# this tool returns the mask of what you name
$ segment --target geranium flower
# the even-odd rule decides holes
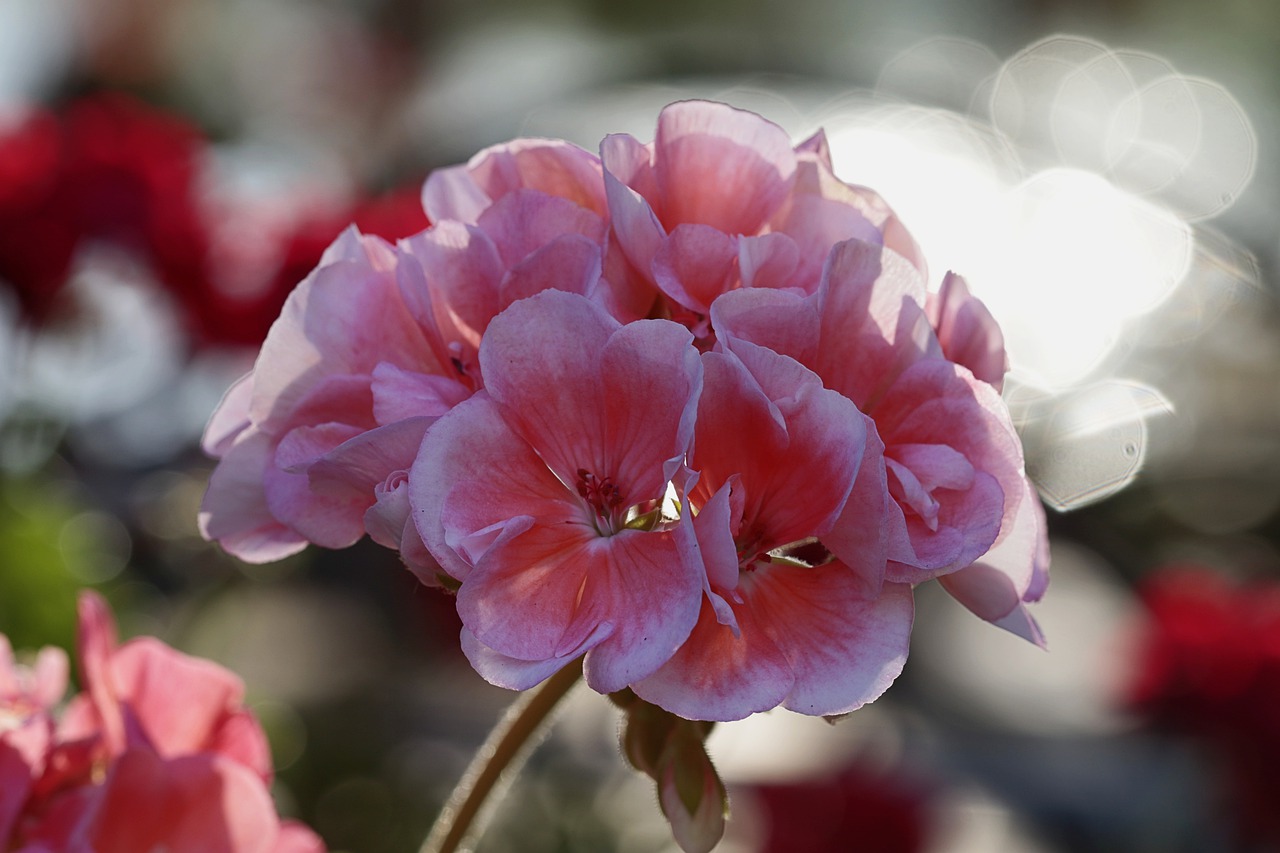
[[[652,676],[632,685],[637,695],[682,716],[704,720],[732,720],[781,705],[802,713],[827,716],[847,712],[878,697],[898,675],[906,658],[913,611],[909,586],[880,583],[885,552],[880,540],[886,503],[873,465],[862,471],[869,421],[845,396],[823,388],[819,378],[793,360],[760,347],[741,344],[741,356],[716,351],[702,355],[706,381],[699,404],[692,467],[699,475],[689,500],[697,514],[694,524],[708,572],[708,589],[697,626],[675,656]],[[855,519],[866,546],[852,566],[835,558],[817,543],[843,517]],[[858,477],[871,481],[872,489],[855,490]],[[873,585],[859,570],[873,574]]]
[[[640,321],[623,326],[582,296],[549,290],[514,304],[490,324],[479,352],[486,389],[443,416],[428,433],[409,477],[410,500],[421,536],[442,567],[460,583],[457,604],[464,625],[463,646],[476,669],[491,682],[516,689],[532,686],[584,652],[586,682],[601,692],[616,691],[656,670],[687,637],[696,619],[703,587],[703,570],[689,524],[662,524],[659,513],[666,489],[678,473],[692,435],[693,416],[701,383],[701,367],[687,331],[665,321]]]
[[[872,191],[843,183],[834,177],[824,135],[819,134],[794,148],[783,129],[755,114],[714,102],[690,101],[669,105],[659,116],[655,142],[645,146],[625,133],[606,137],[600,149],[615,240],[631,271],[658,290],[658,314],[684,322],[709,347],[714,332],[707,323],[711,305],[719,294],[740,287],[788,288],[810,293],[817,287],[825,255],[834,243],[853,237],[893,246],[923,267],[923,259],[911,238],[882,199]]]
[[[725,346],[732,350],[740,340],[768,347],[813,368],[827,387],[840,392],[872,418],[883,447],[891,512],[887,513],[888,581],[913,584],[937,577],[949,592],[978,615],[1038,643],[1043,639],[1023,603],[1039,599],[1047,582],[1047,556],[1043,512],[1023,472],[1021,446],[1004,405],[991,386],[944,357],[924,311],[924,283],[914,267],[891,250],[853,239],[833,249],[819,290],[810,295],[756,289],[723,295],[713,306],[712,319]],[[848,526],[838,523],[824,543],[837,554],[854,544],[842,540]]]
[[[0,712],[17,726],[0,732],[0,847],[38,853],[130,853],[160,849],[237,853],[321,853],[325,846],[309,829],[293,821],[280,821],[267,788],[273,772],[266,739],[255,717],[243,706],[243,686],[236,676],[211,662],[184,655],[153,638],[138,638],[117,646],[114,622],[104,600],[86,591],[79,602],[78,655],[84,692],[74,696],[54,726],[52,707],[66,687],[65,657],[45,649],[32,674],[13,669],[7,641],[0,635]],[[24,737],[33,719],[43,724],[39,738]]]

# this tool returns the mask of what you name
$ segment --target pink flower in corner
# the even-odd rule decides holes
[[[111,611],[98,595],[85,591],[79,601],[78,653],[83,692],[73,697],[55,724],[50,708],[66,687],[65,656],[43,651],[33,675],[13,668],[9,655],[0,654],[0,714],[22,710],[28,717],[16,728],[0,729],[0,848],[43,853],[130,853],[160,849],[225,853],[323,853],[324,843],[306,827],[291,821],[280,822],[268,789],[272,774],[271,760],[263,730],[243,704],[243,687],[237,677],[216,664],[182,654],[152,638],[138,638],[118,646]],[[14,744],[10,737],[39,716],[43,735]],[[13,753],[23,756],[26,776],[13,772]],[[8,642],[0,635],[0,648],[7,652]]]
[[[660,508],[668,485],[679,471],[692,436],[693,416],[701,383],[701,368],[688,331],[666,321],[640,321],[623,326],[582,296],[549,290],[513,305],[491,323],[479,353],[487,388],[440,419],[427,435],[410,476],[410,499],[421,536],[442,567],[460,582],[457,604],[464,626],[463,647],[476,669],[491,682],[518,690],[533,685],[584,652],[586,682],[601,692],[614,692],[659,668],[687,636],[697,618],[704,573],[689,524],[664,524]]]
[[[680,650],[652,676],[631,686],[638,696],[681,716],[704,720],[733,720],[780,705],[814,716],[846,713],[878,697],[900,672],[906,658],[913,611],[910,588],[904,584],[882,583],[884,549],[880,537],[886,505],[874,465],[864,465],[870,422],[848,399],[823,387],[819,378],[796,362],[762,347],[740,344],[741,356],[717,351],[703,354],[705,376],[691,466],[699,476],[689,498],[697,513],[694,524],[708,573],[708,589],[697,626]],[[818,543],[846,513],[857,517],[865,547],[846,564]]]
[[[818,285],[823,261],[832,244],[852,237],[895,247],[923,268],[924,261],[912,239],[883,200],[870,190],[845,184],[834,176],[825,138],[821,133],[794,148],[783,129],[753,113],[712,102],[692,101],[671,104],[660,113],[655,141],[645,146],[626,134],[609,135],[600,146],[614,236],[627,270],[659,291],[657,314],[681,321],[709,344],[713,333],[708,324],[710,306],[719,294],[740,287],[788,288],[811,293]]]

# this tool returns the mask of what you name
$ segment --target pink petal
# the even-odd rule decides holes
[[[598,243],[580,235],[567,234],[555,238],[512,267],[507,273],[500,286],[500,302],[503,309],[518,300],[549,289],[556,289],[588,296],[592,294],[601,276],[601,249]]]
[[[992,385],[999,392],[1008,366],[1002,333],[997,323],[983,303],[971,295],[963,278],[948,271],[937,294],[929,294],[926,304],[927,314],[936,331],[943,353],[947,359],[967,367],[979,379]]]
[[[428,218],[433,223],[440,223],[447,220],[454,220],[473,225],[492,199],[474,179],[466,165],[435,169],[428,175],[423,187],[421,201]]]
[[[801,161],[812,158],[829,170],[833,169],[829,144],[825,130],[820,128],[809,137],[795,146],[796,158]]]
[[[323,841],[311,829],[296,821],[281,821],[279,832],[274,846],[270,849],[270,853],[325,853],[326,849]]]
[[[709,602],[704,599],[697,623],[684,645],[654,674],[631,685],[635,693],[643,699],[687,719],[726,721],[736,720],[777,707],[794,686],[794,676],[785,656],[758,625],[754,610],[744,605],[733,605],[739,632],[720,623]]]
[[[565,484],[556,478],[530,446],[510,429],[497,405],[483,391],[453,409],[428,430],[410,472],[408,490],[414,521],[426,547],[452,577],[465,581],[474,563],[454,549],[450,541],[534,513],[559,520],[582,520],[583,510]],[[450,528],[446,529],[446,502],[449,506]]]
[[[738,238],[738,261],[742,288],[761,287],[777,288],[789,286],[800,261],[801,255],[795,241],[783,233],[773,232],[764,235]],[[812,283],[816,290],[817,276]]]
[[[822,265],[831,247],[845,240],[855,239],[875,245],[883,245],[882,232],[863,214],[860,197],[815,159],[801,157],[797,165],[795,185],[785,205],[770,221],[770,228],[791,238],[797,246],[803,264],[795,283],[810,293],[817,288],[822,272]]]
[[[956,572],[940,577],[939,581],[953,597],[980,618],[1004,628],[1039,646],[1044,647],[1044,637],[1035,621],[1025,608],[1012,579],[996,567],[982,562],[978,562]]]
[[[242,705],[244,690],[242,681],[228,670],[209,661],[184,655],[152,637],[141,637],[126,642],[110,660],[110,674],[117,698],[124,709],[129,745],[144,745],[164,757],[173,757],[207,750],[217,736],[220,725]]]
[[[368,431],[363,431],[321,456],[308,466],[307,473],[313,490],[319,494],[357,498],[366,502],[372,499],[374,488],[384,482],[393,471],[409,469],[416,457],[426,430],[435,419],[426,417],[410,418]]]
[[[250,401],[253,393],[253,374],[249,373],[237,380],[225,393],[207,424],[202,440],[202,448],[207,455],[217,458],[223,456],[229,449],[234,439],[250,425],[249,412]]]
[[[160,849],[198,853],[268,853],[276,837],[278,820],[270,797],[260,779],[239,765],[209,754],[165,760],[144,750],[131,750],[114,763],[97,810],[90,838],[94,853],[135,853]]]
[[[77,603],[78,624],[77,633],[77,657],[80,668],[80,680],[84,690],[88,694],[101,726],[104,747],[110,756],[124,750],[126,734],[112,663],[117,647],[117,638],[115,622],[108,605],[100,595],[88,590],[80,592]]]
[[[668,228],[684,223],[707,225],[730,234],[754,234],[784,201],[794,176],[795,158],[788,136],[781,128],[753,113],[741,111],[719,103],[690,101],[671,104],[660,113],[654,147],[655,177],[662,198],[661,217]]]
[[[540,660],[528,661],[502,655],[482,644],[465,626],[461,633],[461,648],[476,672],[492,684],[511,690],[526,690],[540,683],[582,654],[584,649],[597,645],[610,632],[610,625],[601,625],[577,647],[563,654]]]
[[[675,472],[668,463],[682,455],[692,435],[693,406],[701,383],[700,365],[687,330],[666,321],[640,321],[621,327],[599,307],[578,296],[557,291],[547,291],[513,305],[493,321],[480,354],[488,392],[504,407],[505,416],[564,483],[574,483],[581,468],[602,479],[609,477],[621,488],[626,506],[661,497],[666,480]]]
[[[472,389],[456,378],[424,373],[404,369],[383,361],[374,369],[372,378],[373,412],[378,425],[388,425],[415,417],[438,417],[471,395]]]
[[[248,562],[260,563],[278,560],[302,550],[308,541],[275,517],[268,508],[263,480],[269,459],[274,450],[272,438],[252,428],[240,434],[211,474],[208,489],[203,500],[198,518],[199,529],[205,539],[218,542],[226,551]]]
[[[636,269],[648,274],[655,254],[666,233],[653,206],[658,198],[651,162],[652,151],[628,135],[609,135],[602,142],[601,153],[612,231],[625,255]]]
[[[743,288],[723,294],[712,306],[710,316],[721,347],[733,350],[738,339],[762,346],[792,358],[811,369],[815,363],[818,351],[820,319],[815,300],[795,293],[761,288]]]
[[[877,597],[864,597],[860,580],[842,564],[835,562],[809,568],[773,565],[757,571],[754,586],[744,592],[757,612],[757,620],[785,655],[796,680],[782,705],[791,710],[809,715],[831,715],[849,712],[879,697],[899,675],[906,660],[913,617],[912,594],[908,585],[885,583]]]
[[[569,200],[581,207],[603,214],[605,207],[601,185],[599,160],[591,153],[561,140],[519,139],[483,150],[473,157],[466,166],[439,170],[429,176],[423,191],[424,208],[433,223],[452,218],[473,224],[487,205],[523,187]]]
[[[342,260],[317,268],[293,291],[265,340],[255,368],[251,418],[261,427],[268,430],[292,415],[298,403],[319,379],[337,374],[368,374],[382,360],[409,366],[433,359],[428,342],[401,298],[393,271],[380,268],[374,254],[392,250],[376,238],[365,237],[360,241],[370,254],[365,261]]]
[[[505,267],[492,240],[479,228],[452,221],[443,221],[422,233],[400,242],[404,251],[421,265],[423,280],[409,275],[399,277],[398,286],[406,306],[420,326],[439,328],[445,341],[460,340],[476,348],[489,320],[500,311],[498,287]]]
[[[888,494],[883,444],[871,419],[862,415],[866,432],[866,445],[861,464],[844,508],[829,532],[821,537],[822,543],[851,570],[859,581],[862,594],[868,597],[878,595],[885,578],[888,555],[893,547],[909,548],[909,539],[902,514]]]
[[[866,437],[862,415],[848,399],[823,388],[817,376],[792,360],[764,348],[742,343],[739,348],[742,358],[715,352],[704,354],[705,385],[698,412],[698,441],[692,463],[707,480],[700,488],[717,487],[732,474],[739,474],[746,499],[743,522],[757,527],[772,547],[827,533],[842,510],[859,467]],[[823,489],[813,489],[814,482],[824,482]]]
[[[821,346],[817,370],[829,388],[842,392],[881,423],[873,408],[880,395],[909,365],[936,351],[937,345],[923,312],[924,288],[918,273],[898,257],[874,245],[852,239],[833,247],[824,273],[821,294]]]
[[[362,519],[364,512],[373,501],[372,488],[366,496],[352,494],[350,490],[338,494],[319,492],[313,488],[308,472],[309,466],[345,442],[364,432],[359,427],[330,423],[312,427],[299,427],[289,432],[278,446],[273,462],[264,473],[263,483],[268,507],[272,515],[313,543],[329,548],[345,548],[357,542],[364,534]]]
[[[505,265],[513,266],[556,238],[568,234],[578,234],[598,244],[603,242],[606,225],[600,216],[567,200],[535,191],[520,189],[504,196],[481,215],[478,225],[493,241]]]
[[[734,241],[716,229],[707,226],[682,224],[675,227],[660,245],[653,258],[652,271],[655,282],[669,298],[693,311],[706,314],[717,296],[734,286],[737,278],[736,262],[737,250]]]

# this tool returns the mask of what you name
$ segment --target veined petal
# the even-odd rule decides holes
[[[721,295],[712,305],[710,315],[720,348],[734,350],[736,340],[743,340],[792,358],[813,370],[816,363],[819,341],[820,317],[815,299],[792,292],[763,288],[741,288]]]
[[[563,655],[532,661],[518,659],[503,655],[489,648],[479,641],[471,631],[464,627],[461,633],[461,649],[478,674],[495,686],[522,691],[537,685],[583,653],[581,649],[593,647],[609,632],[610,626],[602,625],[582,643],[580,648],[570,651]]]
[[[866,597],[855,574],[838,562],[807,568],[776,564],[758,569],[744,593],[755,613],[757,622],[785,655],[796,680],[782,705],[794,711],[812,715],[831,715],[849,712],[879,697],[899,675],[906,660],[914,612],[911,591],[908,585],[886,583],[875,597]]]
[[[606,136],[601,145],[601,157],[605,168],[604,176],[612,229],[623,252],[634,267],[648,276],[654,255],[666,233],[652,205],[657,198],[651,159],[652,151],[627,134]]]
[[[248,373],[235,382],[224,394],[208,423],[202,438],[202,448],[207,455],[217,458],[223,456],[229,449],[236,437],[250,426],[249,407],[253,392],[253,373]]]
[[[680,223],[694,223],[712,226],[727,234],[754,234],[784,201],[794,178],[795,156],[785,130],[755,114],[714,102],[688,101],[668,105],[659,116],[654,146],[654,166],[657,186],[663,200],[661,216],[668,229]]]
[[[604,220],[597,214],[565,199],[528,189],[518,189],[500,198],[480,216],[478,225],[493,241],[505,265],[513,266],[556,238],[568,234],[576,234],[598,243],[603,242],[606,226]]]
[[[504,269],[496,246],[481,229],[455,221],[442,221],[425,231],[400,242],[403,251],[420,264],[423,278],[420,282],[414,276],[400,275],[397,285],[407,307],[419,325],[425,329],[438,328],[445,341],[461,340],[475,349],[489,320],[500,311],[499,286]]]
[[[676,226],[662,242],[653,257],[652,270],[654,280],[667,296],[690,310],[706,314],[716,297],[733,287],[737,277],[737,248],[733,240],[717,229],[705,225],[681,224]]]
[[[426,433],[409,474],[409,498],[414,522],[427,548],[445,570],[461,581],[471,572],[473,563],[452,548],[449,542],[520,516],[538,515],[556,522],[571,520],[583,521],[583,510],[566,484],[556,478],[531,447],[510,428],[497,404],[482,391],[440,418]],[[452,527],[446,530],[446,514]]]
[[[263,479],[273,448],[273,441],[254,427],[240,434],[213,471],[198,517],[199,530],[205,539],[218,542],[228,552],[247,562],[262,563],[281,559],[302,550],[308,541],[296,531],[278,520],[268,508]]]
[[[630,685],[639,697],[687,719],[723,721],[736,720],[777,707],[794,686],[794,674],[784,655],[757,623],[753,610],[743,605],[733,605],[739,632],[720,623],[710,603],[704,599],[697,623],[684,645],[655,674]]]
[[[742,288],[758,287],[775,288],[790,286],[795,272],[800,263],[801,254],[794,240],[785,234],[776,232],[755,236],[746,236],[738,238],[738,264]],[[819,277],[814,276],[811,289],[816,289]]]
[[[388,425],[415,417],[439,417],[471,395],[472,389],[456,378],[404,369],[384,361],[374,369],[372,377],[373,412],[378,425]]]
[[[578,234],[565,234],[552,240],[512,267],[503,278],[499,290],[501,308],[505,308],[514,302],[545,290],[556,289],[591,296],[601,276],[602,262],[602,251],[598,242]]]

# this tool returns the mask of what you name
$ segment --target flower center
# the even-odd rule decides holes
[[[580,468],[577,473],[576,490],[595,514],[597,529],[604,535],[611,535],[623,527],[623,518],[624,498],[618,486],[608,477],[601,478],[584,468]]]

